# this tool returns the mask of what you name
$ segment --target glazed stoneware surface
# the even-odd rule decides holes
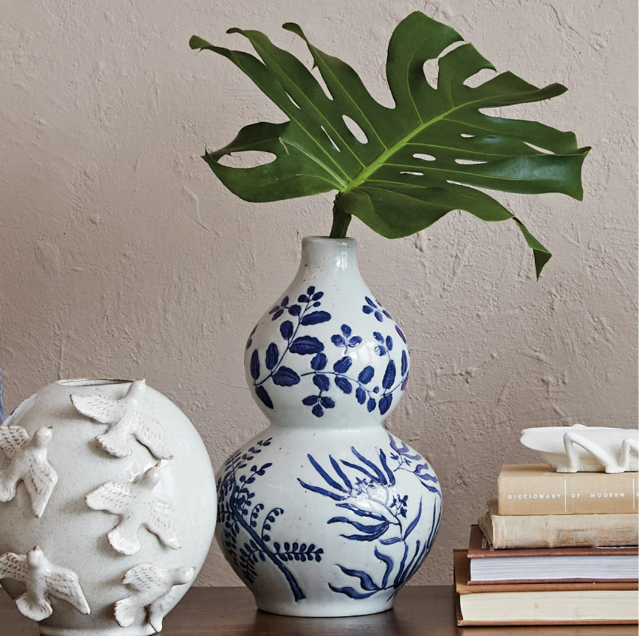
[[[162,620],[192,584],[208,552],[215,525],[215,480],[207,452],[194,427],[177,406],[143,382],[72,380],[50,384],[20,405],[0,428],[0,577],[3,587],[16,600],[21,613],[40,622],[41,634],[55,636],[142,636],[160,631]]]
[[[441,491],[436,475],[425,458],[383,429],[380,423],[393,411],[407,385],[410,364],[405,335],[363,281],[357,266],[355,241],[348,239],[305,238],[300,269],[292,284],[258,323],[248,339],[245,359],[248,382],[255,399],[272,424],[228,459],[218,480],[218,539],[229,562],[254,594],[259,608],[273,613],[304,616],[345,616],[379,612],[391,608],[397,592],[415,572],[433,545],[441,513]]]

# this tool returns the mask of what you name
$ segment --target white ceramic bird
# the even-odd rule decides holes
[[[172,455],[166,444],[163,429],[158,422],[141,411],[140,404],[146,388],[145,380],[132,382],[130,387],[125,396],[118,400],[111,400],[97,394],[87,396],[71,395],[71,400],[74,406],[80,413],[97,422],[110,426],[106,432],[96,438],[104,450],[117,457],[126,457],[132,454],[131,441],[133,437],[159,459],[173,459]]]
[[[52,615],[53,611],[49,598],[51,596],[67,602],[84,615],[90,614],[90,609],[79,583],[77,575],[71,571],[53,564],[47,560],[40,548],[37,546],[25,555],[6,553],[0,556],[0,579],[9,578],[22,582],[26,587],[26,591],[16,599],[16,604],[20,612],[29,619],[36,621],[40,621]]]
[[[8,465],[0,471],[0,502],[8,502],[15,497],[18,483],[22,481],[30,498],[33,514],[38,518],[42,517],[51,496],[58,480],[57,474],[49,462],[47,456],[47,448],[53,437],[53,427],[44,427],[37,430],[32,439],[23,427],[12,425],[1,425],[0,430],[0,448],[9,460]]]
[[[192,580],[196,567],[182,567],[170,570],[159,569],[151,563],[143,563],[129,570],[121,581],[131,589],[130,596],[115,603],[114,611],[116,620],[121,627],[127,627],[133,624],[137,613],[145,607],[147,612],[147,622],[158,632],[162,630],[163,618],[168,612],[175,598],[174,586],[188,583]]]
[[[140,551],[141,545],[138,536],[139,529],[143,527],[157,536],[166,545],[175,550],[181,547],[176,535],[173,511],[171,505],[157,496],[154,491],[161,478],[161,469],[158,463],[146,471],[137,482],[126,484],[114,481],[107,482],[86,496],[87,505],[92,509],[110,512],[120,516],[119,524],[108,535],[109,544],[117,551],[126,555],[133,555]]]

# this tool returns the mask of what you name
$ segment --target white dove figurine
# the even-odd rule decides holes
[[[14,425],[1,425],[0,430],[0,448],[9,460],[8,465],[0,471],[0,502],[7,502],[15,498],[17,484],[22,481],[30,498],[33,514],[38,518],[42,517],[58,479],[57,474],[47,459],[47,448],[53,436],[53,427],[44,427],[37,430],[32,439],[24,428]]]
[[[86,396],[71,394],[71,400],[75,408],[83,415],[98,422],[110,426],[106,432],[96,438],[103,449],[117,457],[131,456],[132,450],[130,440],[134,438],[151,452],[157,459],[172,459],[173,457],[165,442],[164,433],[159,423],[141,411],[140,404],[146,388],[145,380],[132,382],[130,387],[125,396],[118,400],[112,400],[97,394]]]
[[[147,530],[156,535],[166,545],[175,550],[181,547],[175,532],[173,511],[169,503],[159,498],[153,491],[161,479],[161,469],[159,463],[147,470],[137,482],[126,484],[115,481],[108,481],[86,496],[87,505],[92,509],[110,512],[120,516],[119,524],[108,535],[109,544],[117,551],[126,555],[134,555],[140,551],[141,545],[138,536],[139,529],[144,526]]]
[[[136,615],[141,609],[146,608],[148,624],[159,633],[162,629],[162,622],[175,598],[174,586],[186,584],[192,580],[196,567],[182,567],[170,570],[161,569],[150,563],[143,563],[129,570],[121,581],[132,590],[128,597],[116,602],[114,610],[116,620],[121,627],[131,626],[135,620]]]
[[[85,615],[90,614],[90,609],[80,586],[78,578],[74,572],[55,565],[46,559],[41,549],[37,546],[25,555],[6,553],[0,556],[0,579],[9,578],[25,583],[26,591],[16,599],[16,604],[20,612],[29,619],[36,621],[40,621],[49,617],[53,612],[49,597],[53,596],[70,604],[81,613]]]

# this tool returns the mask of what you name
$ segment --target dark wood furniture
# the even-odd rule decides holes
[[[637,626],[530,627],[470,628],[456,628],[452,586],[429,586],[425,587],[406,587],[398,596],[394,610],[378,615],[349,618],[313,619],[281,617],[258,612],[249,591],[243,588],[195,588],[190,591],[172,613],[165,620],[162,636],[469,636],[637,636]],[[0,635],[5,636],[38,636],[38,626],[21,616],[13,603],[5,593],[0,592]]]

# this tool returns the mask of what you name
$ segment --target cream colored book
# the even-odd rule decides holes
[[[559,473],[547,464],[532,464],[528,465],[503,465],[498,480],[498,502],[500,514],[509,515],[561,515],[584,514],[631,514],[637,512],[638,480],[638,473],[632,472],[613,474],[588,472],[568,473]]]
[[[639,516],[635,514],[603,514],[511,516],[498,514],[498,500],[490,500],[488,504],[488,512],[478,519],[478,524],[489,543],[495,549],[545,548],[566,547],[594,547],[635,546],[639,544]]]

